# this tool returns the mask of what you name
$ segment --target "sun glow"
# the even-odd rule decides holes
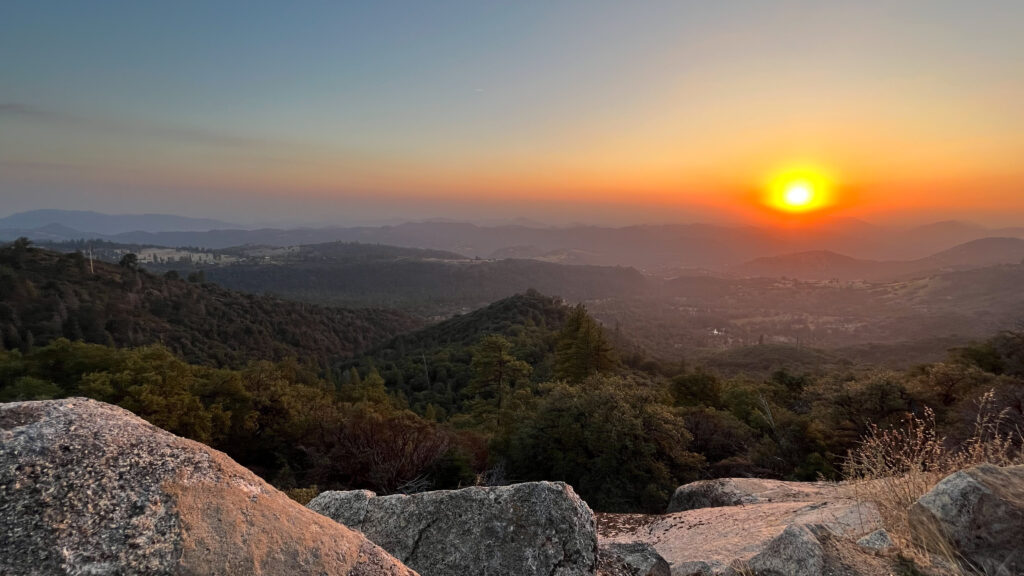
[[[777,210],[792,213],[806,213],[826,208],[834,203],[831,178],[827,175],[825,171],[815,167],[799,166],[780,171],[771,177],[767,183],[764,203]]]

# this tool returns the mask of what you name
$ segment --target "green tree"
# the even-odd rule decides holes
[[[359,377],[356,371],[354,378],[350,378],[348,382],[343,382],[339,389],[339,399],[346,402],[359,403],[363,402],[378,405],[389,405],[390,401],[385,381],[376,369],[371,369],[365,379]]]
[[[138,256],[133,253],[127,253],[122,256],[119,262],[119,266],[129,269],[134,270],[138,268]]]
[[[17,269],[21,269],[24,265],[32,243],[27,237],[18,237],[12,244],[10,250],[11,259],[10,260],[13,268]]]
[[[703,370],[697,370],[692,372],[686,372],[675,376],[672,380],[670,389],[676,404],[682,406],[706,406],[718,408],[722,407],[722,384],[716,376]]]
[[[572,308],[558,337],[555,353],[555,377],[572,383],[580,383],[593,374],[612,370],[616,365],[612,347],[609,343],[601,325],[589,315],[582,303]]]
[[[492,334],[484,338],[474,349],[471,364],[472,379],[465,391],[469,396],[477,396],[497,407],[504,406],[504,401],[512,387],[529,377],[532,369],[528,364],[516,358],[512,353],[512,344],[500,335]]]

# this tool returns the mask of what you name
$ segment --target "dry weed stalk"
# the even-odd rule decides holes
[[[1004,431],[1000,428],[1007,413],[995,410],[995,393],[991,389],[977,401],[978,409],[971,436],[959,446],[950,446],[946,437],[937,433],[934,411],[926,407],[921,417],[909,413],[904,427],[884,430],[872,425],[869,432],[849,455],[843,466],[845,477],[852,482],[855,498],[875,503],[893,540],[904,550],[917,556],[923,551],[915,550],[908,522],[908,507],[949,474],[982,463],[1004,466],[1024,463],[1024,437],[1020,430]],[[949,550],[948,559],[955,559],[955,554]]]

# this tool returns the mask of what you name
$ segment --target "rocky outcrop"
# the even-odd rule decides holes
[[[649,544],[639,542],[621,543],[613,542],[600,545],[598,551],[598,565],[597,576],[671,576],[669,563]]]
[[[820,566],[835,567],[839,574],[885,574],[881,561],[873,558],[874,552],[856,545],[855,539],[882,528],[881,518],[875,505],[860,503],[847,497],[835,485],[769,481],[764,482],[757,491],[746,492],[750,496],[739,505],[706,507],[661,515],[599,514],[599,541],[603,547],[615,542],[624,543],[640,541],[649,544],[670,563],[672,576],[706,575],[743,573],[743,569],[759,574],[813,574]],[[730,486],[729,481],[716,484]],[[851,565],[863,566],[854,570]]]
[[[597,541],[594,514],[567,484],[555,482],[535,482],[502,487],[480,487],[406,495],[375,497],[372,492],[324,492],[310,502],[309,508],[363,532],[371,540],[424,576],[532,576],[580,576],[593,574],[596,566]]]
[[[160,430],[123,409],[84,398],[53,401],[0,404],[0,574],[38,575],[75,574],[105,575],[244,574],[267,576],[288,575],[415,576],[414,572],[359,534],[302,507],[218,451]]]
[[[939,554],[958,557],[972,568],[986,574],[1012,575],[1024,573],[1024,465],[1005,467],[983,465],[954,473],[941,481],[909,508],[909,518],[912,535],[917,543]]]
[[[768,502],[804,502],[813,501],[835,492],[835,486],[825,483],[804,483],[752,478],[721,478],[694,482],[678,487],[671,498],[667,513],[671,513],[704,508],[732,506]]]

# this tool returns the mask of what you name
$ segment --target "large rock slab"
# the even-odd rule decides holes
[[[502,487],[475,487],[457,490],[377,497],[365,491],[323,493],[307,504],[310,508],[362,532],[371,540],[425,576],[574,576],[593,575],[596,565],[596,525],[593,513],[568,485],[558,482],[535,482]]]
[[[703,480],[683,485],[677,488],[672,497],[666,513],[670,513],[705,508],[730,506],[769,502],[807,502],[820,500],[824,497],[835,495],[837,491],[837,485],[823,482],[790,482],[766,479],[746,478],[719,478],[721,479]]]
[[[158,575],[243,574],[265,576],[292,575],[415,576],[414,572],[359,534],[300,506],[218,451],[161,430],[122,409],[84,398],[53,401],[0,404],[0,574],[37,575]]]
[[[1005,467],[983,465],[960,471],[947,477],[910,507],[909,514],[910,529],[917,543],[937,553],[947,554],[951,551],[974,569],[986,574],[1009,575],[1024,574],[1024,465]]]
[[[767,502],[721,507],[703,508],[662,515],[599,514],[599,539],[602,546],[614,542],[647,542],[670,563],[673,576],[735,573],[735,567],[748,565],[752,562],[765,572],[770,573],[792,556],[787,551],[793,543],[801,544],[800,549],[814,549],[801,527],[812,528],[818,540],[823,540],[818,532],[850,540],[851,548],[857,548],[851,540],[882,528],[882,522],[876,506],[838,497],[806,502]],[[813,563],[803,568],[813,571],[817,565]]]

